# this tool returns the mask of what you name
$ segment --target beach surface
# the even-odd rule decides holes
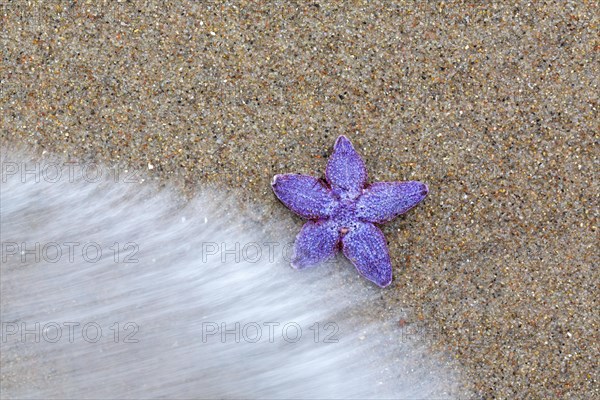
[[[407,214],[383,226],[394,267],[394,282],[380,293],[385,307],[409,310],[409,319],[398,322],[427,330],[428,347],[452,356],[467,373],[464,385],[477,398],[600,398],[597,356],[600,352],[598,305],[599,123],[599,14],[596,2],[397,2],[231,2],[209,5],[194,1],[150,2],[28,2],[0,1],[2,59],[0,63],[0,132],[3,146],[62,156],[79,163],[97,162],[123,169],[139,170],[190,195],[205,185],[234,190],[255,210],[257,218],[280,215],[292,235],[302,227],[301,218],[292,219],[269,187],[274,174],[291,172],[322,176],[336,137],[346,134],[365,159],[371,181],[418,180],[429,184],[429,198]]]

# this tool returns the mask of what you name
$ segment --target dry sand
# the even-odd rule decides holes
[[[158,178],[176,182],[188,192],[205,183],[238,188],[265,213],[287,213],[270,191],[270,177],[283,171],[321,175],[334,140],[340,134],[348,135],[365,158],[372,181],[417,179],[429,183],[430,197],[412,212],[384,226],[395,268],[392,288],[382,292],[386,306],[411,309],[413,326],[427,320],[431,348],[448,350],[464,367],[477,398],[599,397],[598,375],[599,331],[598,173],[599,13],[596,2],[397,2],[274,3],[236,2],[210,6],[194,1],[95,2],[81,1],[22,2],[1,0],[0,125],[3,144],[63,154],[81,162],[90,160],[145,170]],[[300,229],[298,218],[290,230]]]

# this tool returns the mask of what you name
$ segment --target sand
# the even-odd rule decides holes
[[[599,326],[598,177],[599,12],[595,2],[510,2],[483,5],[479,2],[363,2],[275,3],[235,2],[211,6],[188,0],[166,5],[163,1],[127,2],[0,2],[2,58],[0,62],[0,125],[2,144],[61,154],[79,162],[97,161],[125,168],[144,170],[149,176],[175,183],[188,194],[205,184],[238,189],[259,214],[287,215],[268,185],[273,175],[290,171],[321,176],[336,136],[346,134],[365,158],[371,180],[422,180],[432,191],[423,204],[383,227],[395,268],[391,288],[381,292],[386,306],[412,310],[409,324],[429,328],[430,347],[452,354],[469,374],[465,383],[477,398],[589,398],[600,396],[598,381]],[[303,221],[296,219],[290,230],[298,230]]]

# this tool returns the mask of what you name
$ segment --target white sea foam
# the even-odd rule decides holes
[[[128,174],[104,176],[95,183],[96,172],[78,176],[81,165],[68,172],[64,164],[59,177],[46,163],[3,150],[0,205],[2,252],[1,279],[2,365],[1,388],[3,398],[393,398],[444,398],[456,396],[459,373],[429,351],[417,334],[408,335],[398,324],[399,310],[387,311],[379,301],[381,289],[360,278],[344,260],[304,272],[290,269],[284,248],[296,233],[291,231],[271,237],[247,213],[239,211],[231,194],[206,189],[190,201],[184,201],[172,190],[137,182]],[[274,227],[282,222],[271,218]]]

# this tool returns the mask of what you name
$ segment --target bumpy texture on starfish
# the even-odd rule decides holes
[[[392,279],[392,268],[385,238],[381,230],[372,224],[386,222],[406,212],[425,198],[428,193],[428,186],[418,181],[392,182],[380,182],[367,185],[367,174],[364,162],[346,136],[340,136],[336,141],[326,168],[326,181],[309,176],[297,174],[288,174],[276,175],[272,182],[272,187],[279,200],[294,212],[302,217],[311,220],[305,223],[296,239],[292,259],[292,267],[299,269],[315,265],[333,257],[341,247],[344,254],[355,266],[362,276],[382,287],[389,285]]]

